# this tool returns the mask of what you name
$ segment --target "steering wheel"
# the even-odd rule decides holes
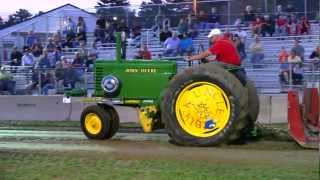
[[[203,44],[200,44],[198,50],[198,54],[199,54],[205,51]],[[206,58],[202,58],[201,60],[200,58],[199,64],[201,64],[208,63],[208,59]]]

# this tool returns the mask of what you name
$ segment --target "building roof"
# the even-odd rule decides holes
[[[15,27],[24,26],[23,24],[25,24],[27,22],[31,22],[31,21],[40,17],[44,17],[49,14],[53,12],[66,7],[71,7],[80,10],[80,11],[93,16],[95,17],[95,13],[92,13],[78,7],[69,3],[64,5],[63,5],[48,11],[41,14],[36,15],[30,18],[16,24],[14,24],[8,27],[6,27],[0,30],[0,38],[7,35],[13,31],[14,31]],[[19,29],[18,27],[17,29]]]

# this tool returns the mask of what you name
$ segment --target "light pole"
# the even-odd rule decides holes
[[[194,14],[196,17],[197,13],[197,0],[193,0],[193,8]]]

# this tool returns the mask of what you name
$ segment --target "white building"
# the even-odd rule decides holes
[[[73,19],[76,24],[79,16],[83,17],[86,23],[87,27],[87,33],[93,33],[95,28],[96,19],[95,15],[77,7],[71,4],[67,4],[44,13],[40,15],[35,16],[27,20],[17,24],[4,29],[0,30],[0,40],[1,46],[0,44],[1,49],[14,45],[19,46],[17,47],[22,47],[24,43],[25,36],[28,32],[32,30],[36,33],[47,35],[58,31],[63,29],[65,20],[69,17]]]

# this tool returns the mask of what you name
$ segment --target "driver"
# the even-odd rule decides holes
[[[225,37],[223,37],[222,32],[218,29],[212,29],[208,36],[210,39],[212,45],[211,46],[208,50],[201,53],[200,54],[188,57],[187,58],[188,61],[200,60],[209,57],[208,62],[217,61],[222,62],[228,64],[239,66],[241,65],[241,62],[240,57],[235,46],[234,45],[232,41]]]

